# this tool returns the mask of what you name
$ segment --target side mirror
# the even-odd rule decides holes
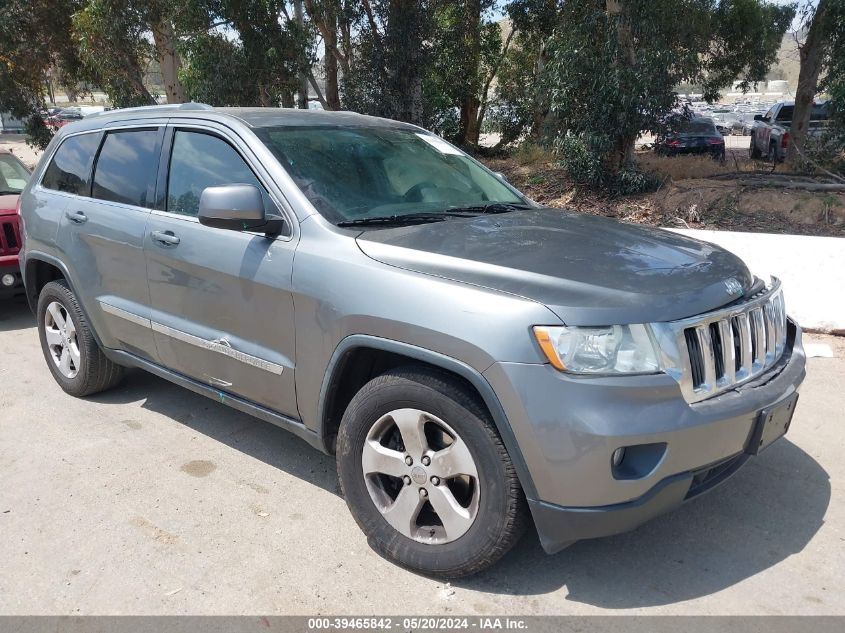
[[[264,200],[259,189],[253,185],[245,184],[233,184],[229,185],[206,187],[200,196],[198,218],[200,223],[210,227],[240,231],[249,230],[264,231],[268,233],[280,233],[283,220],[279,218],[267,218],[265,211]]]
[[[755,115],[754,116],[754,121],[761,121],[765,120],[765,119],[764,115],[757,114]]]

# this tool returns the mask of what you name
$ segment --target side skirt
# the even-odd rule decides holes
[[[315,448],[323,452],[323,443],[320,435],[307,427],[301,422],[234,395],[224,392],[151,362],[125,351],[104,348],[103,351],[110,360],[122,366],[139,368],[171,382],[257,418],[275,425],[303,439]]]

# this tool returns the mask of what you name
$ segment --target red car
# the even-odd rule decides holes
[[[20,193],[29,180],[30,172],[20,160],[8,151],[0,149],[0,301],[24,293],[18,258],[22,238],[17,207]]]

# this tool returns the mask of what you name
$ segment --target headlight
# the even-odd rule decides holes
[[[637,324],[633,325],[616,325],[601,327],[534,327],[534,334],[541,349],[551,364],[559,370],[579,374],[609,374],[658,373],[661,369],[654,341],[647,325]]]

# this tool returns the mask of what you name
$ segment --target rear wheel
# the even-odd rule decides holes
[[[431,575],[453,578],[477,573],[495,562],[511,548],[523,531],[526,511],[524,498],[510,459],[486,411],[462,385],[436,370],[410,367],[391,371],[370,381],[355,396],[344,414],[338,436],[337,460],[341,486],[350,511],[376,551],[400,565]]]
[[[63,279],[46,284],[40,293],[37,310],[39,335],[43,353],[48,366],[55,379],[64,391],[75,396],[86,396],[105,390],[117,384],[123,375],[123,368],[110,361],[103,353],[95,339],[74,294]]]

